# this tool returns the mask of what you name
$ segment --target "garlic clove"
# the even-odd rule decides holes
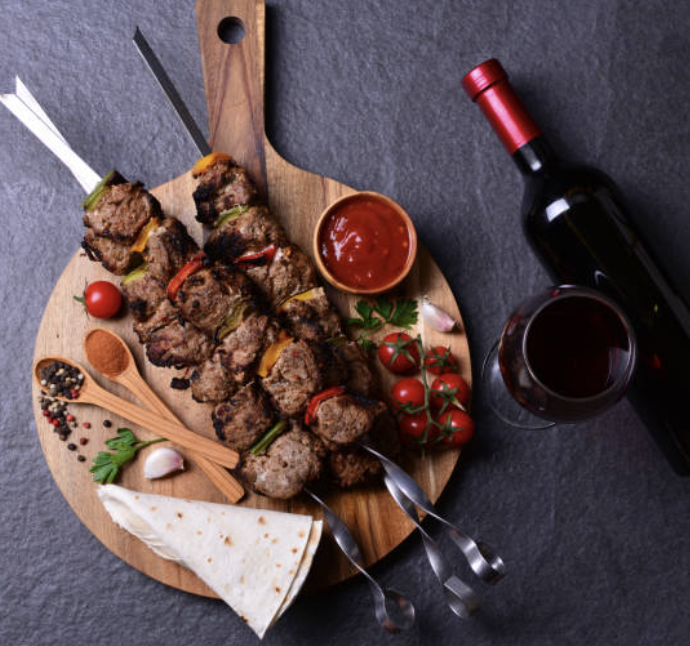
[[[144,476],[148,479],[155,479],[163,477],[171,473],[184,469],[184,462],[182,456],[176,451],[170,448],[164,447],[153,450],[147,457],[144,464]]]
[[[427,297],[424,297],[421,309],[423,319],[425,323],[435,330],[442,332],[451,332],[456,326],[456,321],[446,311],[430,302]]]

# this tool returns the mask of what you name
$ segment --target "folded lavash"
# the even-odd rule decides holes
[[[176,498],[133,491],[114,485],[98,486],[98,494],[106,509],[117,524],[141,540],[161,557],[177,562],[191,570],[224,600],[261,638],[296,598],[308,573],[321,537],[322,523],[308,516]]]

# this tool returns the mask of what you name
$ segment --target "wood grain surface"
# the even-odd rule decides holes
[[[299,169],[282,159],[265,138],[263,115],[265,7],[257,0],[198,0],[197,18],[213,150],[228,152],[249,169],[254,181],[265,191],[270,208],[284,224],[291,238],[310,254],[313,228],[322,210],[332,201],[355,190],[331,179]],[[142,543],[114,525],[100,503],[88,469],[92,458],[119,426],[127,426],[126,422],[90,405],[70,405],[79,422],[90,421],[91,429],[75,428],[69,441],[77,443],[81,436],[89,439],[79,450],[88,460],[80,463],[43,418],[38,401],[39,389],[34,385],[35,412],[39,437],[48,466],[61,492],[82,522],[106,547],[135,568],[164,583],[192,593],[215,596],[194,574],[174,563],[159,558]],[[188,392],[169,389],[170,379],[182,373],[150,366],[132,330],[129,315],[105,323],[88,319],[72,296],[82,292],[87,281],[114,278],[80,251],[71,259],[48,301],[36,340],[35,357],[59,353],[88,367],[81,340],[90,327],[100,324],[119,333],[129,343],[142,374],[154,390],[182,422],[199,433],[214,438],[209,406],[195,403]],[[369,565],[382,558],[406,538],[414,528],[387,493],[381,482],[372,486],[344,492],[333,489],[325,499],[349,526]],[[142,465],[147,449],[124,471],[119,485],[147,492],[224,503],[224,497],[198,467],[188,459],[186,471],[171,478],[150,482],[143,477]],[[450,287],[430,255],[421,247],[415,267],[395,295],[420,299],[426,295],[461,322],[460,313]],[[400,461],[436,502],[457,463],[459,449],[422,456],[405,454]],[[193,181],[189,172],[152,190],[168,215],[178,217],[200,244],[202,240],[201,226],[194,220]],[[313,588],[327,587],[354,574],[329,536],[323,537],[308,585]],[[449,345],[459,359],[462,374],[471,385],[469,346],[462,327],[452,334],[438,333],[419,321],[417,328],[425,346]],[[303,497],[285,503],[249,493],[239,504],[322,516],[315,504]],[[247,33],[240,43],[229,45],[218,38],[218,22],[231,15],[240,19]],[[330,290],[330,295],[344,315],[351,311],[357,299]],[[136,401],[124,387],[95,374],[96,381],[121,397]],[[380,369],[386,391],[395,380]],[[154,436],[134,426],[136,435],[147,440]],[[102,426],[105,418],[113,421],[111,429]],[[75,204],[74,218],[82,217]]]

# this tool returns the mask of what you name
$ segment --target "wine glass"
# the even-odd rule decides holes
[[[634,372],[637,352],[635,335],[629,320],[618,304],[598,291],[580,286],[564,285],[554,287],[524,300],[507,320],[499,339],[485,359],[482,372],[482,384],[494,413],[511,426],[530,429],[544,429],[559,423],[571,423],[595,416],[613,405],[624,395]]]

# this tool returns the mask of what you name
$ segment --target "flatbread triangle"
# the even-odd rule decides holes
[[[139,538],[161,557],[178,562],[191,570],[222,598],[254,631],[260,638],[296,597],[310,567],[321,533],[321,523],[315,524],[310,516],[183,499],[133,491],[116,485],[98,486],[98,494],[106,509],[117,524]]]

